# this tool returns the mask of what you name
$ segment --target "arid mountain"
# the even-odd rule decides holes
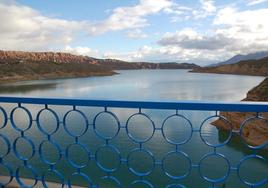
[[[17,81],[39,79],[57,78],[76,77],[99,76],[111,75],[116,74],[110,68],[100,65],[94,64],[95,60],[87,57],[81,56],[77,56],[66,53],[59,53],[45,52],[40,53],[24,52],[4,51],[0,51],[0,83],[12,81]]]
[[[0,51],[0,82],[15,81],[37,79],[55,78],[74,77],[100,76],[116,74],[113,70],[130,69],[187,69],[198,68],[199,66],[193,64],[189,64],[183,63],[184,64],[172,63],[155,63],[137,62],[133,63],[111,59],[98,59],[90,57],[84,56],[74,55],[67,53],[41,52],[32,52],[10,51]]]
[[[224,65],[222,65],[214,67],[204,67],[195,69],[191,72],[209,73],[228,74],[248,75],[259,76],[268,76],[268,57],[265,58],[257,60],[242,61],[234,64]]]
[[[90,58],[85,56],[81,56],[73,55],[68,53],[64,53],[44,52],[31,52],[13,51],[0,51],[0,63],[4,63],[21,62],[31,61],[32,62],[46,62],[65,63],[94,63],[94,58]]]
[[[102,60],[99,60],[97,64],[104,65],[114,70],[121,70],[140,69],[193,69],[201,67],[199,66],[194,64],[184,63],[177,63],[173,62],[165,63],[157,63],[139,62],[127,62],[118,60],[110,59],[106,59]]]
[[[245,55],[240,55],[240,54],[235,56],[231,58],[226,61],[214,64],[209,65],[208,67],[213,67],[223,65],[232,64],[237,63],[241,61],[256,60],[262,59],[266,57],[268,57],[268,51],[261,51],[263,52],[258,52]]]

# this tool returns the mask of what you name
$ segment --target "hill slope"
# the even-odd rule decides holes
[[[133,63],[111,59],[98,59],[90,57],[84,56],[74,55],[67,53],[41,52],[32,52],[10,51],[0,51],[0,82],[15,81],[38,79],[54,78],[75,77],[100,76],[116,74],[111,70],[132,69],[189,69],[198,68],[199,66],[193,64],[189,64],[183,63],[184,64],[172,63],[155,63],[139,62]]]
[[[129,62],[112,59],[105,59],[103,60],[99,59],[98,62],[99,65],[104,65],[109,68],[115,70],[122,70],[149,69],[193,69],[201,67],[199,66],[194,64],[184,63],[177,63],[173,62],[167,63],[157,63],[139,62]]]
[[[66,53],[56,53],[48,52],[40,53],[22,52],[0,51],[0,82],[15,81],[38,79],[56,78],[75,77],[100,76],[111,75],[116,74],[111,69],[104,66],[94,64],[94,59],[91,59],[84,56],[77,56]]]
[[[241,61],[256,60],[262,59],[263,58],[268,57],[268,51],[265,51],[261,52],[253,53],[245,55],[240,55],[240,54],[235,56],[231,58],[226,61],[210,65],[207,67],[215,67],[215,66],[231,64],[237,63]]]
[[[268,76],[268,57],[265,58],[257,60],[242,61],[234,64],[224,65],[222,65],[214,67],[206,67],[194,69],[192,72],[209,73],[228,74],[250,75],[257,76]]]

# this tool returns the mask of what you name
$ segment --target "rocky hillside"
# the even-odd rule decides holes
[[[232,64],[237,63],[241,61],[256,60],[262,59],[266,57],[268,57],[268,51],[262,51],[260,52],[252,53],[244,55],[238,54],[240,55],[235,55],[235,56],[231,58],[226,61],[210,65],[207,67],[213,67],[221,65]]]
[[[157,63],[137,62],[133,63],[111,59],[98,59],[90,57],[84,56],[74,55],[67,53],[41,52],[32,52],[10,51],[0,51],[0,82],[28,80],[35,79],[57,78],[72,77],[102,76],[116,74],[111,70],[132,69],[189,69],[198,68],[199,66],[193,64],[189,64],[183,63],[184,64],[172,63]]]
[[[110,68],[114,70],[121,70],[140,69],[195,69],[201,67],[199,66],[194,64],[184,63],[177,63],[173,62],[167,63],[157,63],[139,62],[128,62],[111,59],[106,59],[102,60],[99,60],[98,64],[103,65]]]
[[[73,77],[77,77],[98,76],[111,75],[116,74],[111,69],[101,65],[95,64],[94,65],[95,59],[82,56],[77,56],[66,53],[56,53],[48,52],[40,53],[4,51],[0,51],[0,83],[11,81],[16,81],[37,79],[58,78]]]
[[[0,63],[6,63],[21,62],[19,63],[26,62],[30,62],[28,61],[35,62],[46,62],[65,63],[94,63],[95,58],[91,58],[84,56],[73,55],[68,53],[64,53],[44,52],[32,52],[12,51],[1,51],[0,49]]]
[[[268,113],[263,113],[260,115],[267,119],[266,121],[262,120],[258,120],[252,121],[247,124],[243,130],[243,137],[249,144],[257,146],[261,145],[268,142]],[[257,86],[251,90],[247,93],[247,97],[242,101],[268,101],[268,78],[267,78]],[[240,127],[244,120],[248,118],[253,117],[257,114],[256,113],[252,113],[230,112],[221,112],[220,114],[228,119],[231,123],[235,131],[239,131]],[[219,120],[213,123],[213,124],[219,128],[222,129],[227,130],[229,127],[222,121]]]
[[[206,67],[194,69],[192,72],[209,73],[228,74],[250,75],[259,76],[268,76],[268,57],[265,58],[257,60],[243,61],[233,64],[216,66],[217,67]]]

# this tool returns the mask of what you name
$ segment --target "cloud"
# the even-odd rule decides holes
[[[215,14],[217,9],[215,5],[214,0],[199,0],[200,4],[201,4],[201,8],[197,10],[193,10],[192,13],[195,19],[207,18],[205,17],[207,17]]]
[[[1,49],[10,50],[46,50],[60,46],[68,44],[71,42],[74,36],[74,32],[80,30],[84,27],[85,23],[83,22],[70,21],[59,19],[51,18],[43,16],[37,11],[33,9],[26,6],[19,5],[12,3],[0,3],[0,22],[2,23],[0,26],[0,41],[1,39],[0,47]]]
[[[135,29],[133,30],[132,30],[126,33],[126,36],[131,39],[143,39],[148,37],[147,34],[146,34],[142,31],[139,29]]]
[[[249,10],[243,11],[239,11],[235,8],[231,7],[227,7],[219,11],[217,15],[214,20],[214,25],[219,26],[215,31],[216,34],[220,34],[230,38],[234,38],[240,42],[235,43],[231,46],[229,50],[232,50],[239,53],[249,53],[268,49],[268,24],[267,20],[268,14],[268,9]]]
[[[205,36],[198,33],[192,29],[184,29],[184,30],[176,32],[177,33],[168,33],[164,35],[162,39],[161,39],[157,42],[159,45],[166,46],[178,46],[185,49],[190,49],[209,50],[215,50],[224,48],[225,46],[233,44],[234,40],[224,36],[225,35],[218,34],[220,35]]]
[[[94,57],[99,56],[99,52],[98,50],[94,50],[90,48],[86,47],[79,46],[75,47],[72,47],[68,45],[63,49],[61,50],[62,52],[71,53],[76,55],[80,55]]]
[[[170,22],[172,23],[186,21],[193,19],[197,20],[205,18],[209,16],[215,15],[217,8],[215,5],[215,4],[214,0],[199,0],[198,8],[183,6],[177,3],[173,2],[173,5],[164,9],[164,13],[171,15],[170,18]]]
[[[231,55],[229,54],[223,54],[221,50],[213,51],[204,50],[202,51],[194,49],[184,49],[177,46],[167,46],[153,47],[145,45],[138,49],[138,50],[126,53],[115,53],[109,52],[105,53],[104,58],[120,59],[122,60],[136,62],[175,62],[182,63],[186,62],[191,63],[196,63],[201,65],[205,65],[213,63],[216,61],[219,61]]]
[[[139,28],[144,27],[149,25],[148,20],[147,22],[146,16],[147,16],[158,13],[163,10],[167,8],[172,6],[174,4],[169,0],[140,0],[138,5],[134,6],[126,7],[120,7],[113,10],[112,13],[107,19],[91,25],[89,32],[91,34],[97,35],[102,34],[109,31],[115,31],[127,29]]]
[[[167,33],[156,43],[160,45],[161,52],[166,54],[169,57],[174,57],[174,59],[182,59],[186,61],[190,60],[192,62],[199,62],[207,58],[207,62],[203,61],[204,65],[210,62],[222,61],[234,55],[252,53],[260,51],[267,51],[268,47],[268,22],[265,21],[268,16],[268,9],[263,9],[239,11],[239,10],[233,7],[226,7],[218,11],[214,19],[210,30],[204,34],[197,31],[192,28],[188,28],[171,33]],[[200,58],[200,61],[197,59]]]
[[[251,6],[263,3],[268,1],[268,0],[247,0],[249,1],[247,5],[250,6]]]

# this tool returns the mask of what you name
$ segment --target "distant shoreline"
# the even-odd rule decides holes
[[[72,79],[79,78],[96,77],[108,76],[112,76],[118,74],[120,74],[116,72],[112,71],[111,72],[97,73],[93,73],[89,75],[62,75],[58,76],[54,75],[41,75],[37,77],[38,76],[28,77],[19,76],[17,77],[9,77],[1,78],[0,76],[0,85],[4,85],[4,84],[20,82],[27,81],[35,81],[42,80],[59,79],[69,79],[74,78]]]

